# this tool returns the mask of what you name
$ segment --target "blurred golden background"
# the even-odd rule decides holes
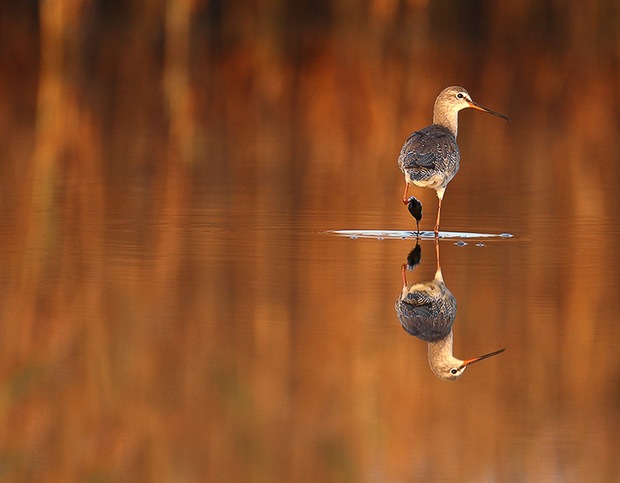
[[[444,481],[618,481],[620,477],[620,370],[614,356],[620,351],[617,213],[620,208],[620,3],[610,0],[588,2],[376,0],[291,1],[179,0],[160,1],[10,0],[0,6],[1,233],[0,478],[4,481],[314,481],[381,482]],[[403,180],[395,162],[406,135],[430,123],[434,98],[443,87],[455,84],[466,87],[475,101],[513,117],[510,124],[479,113],[461,112],[461,171],[449,187],[442,212],[442,228],[515,234],[514,239],[463,248],[442,240],[443,274],[460,307],[454,328],[456,355],[473,356],[506,345],[506,353],[473,367],[456,383],[436,380],[426,364],[426,346],[401,330],[392,306],[400,291],[400,270],[412,241],[349,240],[321,234],[332,228],[412,229],[415,224],[400,202]],[[417,282],[433,278],[432,244],[423,244],[423,265],[409,276]],[[434,218],[435,193],[416,190],[425,207],[425,230]]]

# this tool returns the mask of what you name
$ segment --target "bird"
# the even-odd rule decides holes
[[[478,104],[472,100],[470,94],[461,86],[450,86],[441,91],[435,101],[433,115],[433,124],[412,133],[407,139],[402,147],[398,160],[398,164],[405,177],[405,188],[402,201],[407,206],[410,201],[407,197],[409,185],[413,184],[419,187],[435,189],[438,199],[438,209],[434,232],[438,237],[442,201],[448,184],[458,172],[460,165],[460,154],[456,139],[458,128],[458,112],[463,109],[470,108],[476,109],[510,121],[508,117]]]
[[[417,263],[421,257],[420,248],[418,243],[409,255],[407,263],[401,266],[401,273],[403,285],[401,293],[395,303],[395,310],[402,327],[410,334],[428,343],[428,355],[429,365],[433,373],[442,380],[457,380],[469,365],[501,353],[505,348],[471,359],[462,360],[453,356],[453,332],[452,328],[456,315],[457,306],[455,297],[445,285],[439,260],[439,244],[435,242],[437,266],[433,281],[424,282],[408,285],[406,274],[407,267],[416,266],[409,261],[413,257]]]

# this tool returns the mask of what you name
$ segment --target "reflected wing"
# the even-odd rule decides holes
[[[424,290],[407,293],[405,297],[399,297],[395,304],[396,313],[403,328],[411,335],[428,342],[434,342],[446,336],[451,329],[456,315],[456,300],[449,290],[445,286],[441,296],[432,296]]]
[[[419,315],[423,315],[430,316],[432,304],[434,299],[425,292],[421,291],[417,292],[408,293],[406,297],[403,301],[403,303],[409,306]]]

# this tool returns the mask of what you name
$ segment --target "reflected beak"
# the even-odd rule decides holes
[[[465,367],[471,364],[491,357],[499,354],[505,351],[505,348],[502,348],[502,349],[486,354],[482,356],[467,360],[463,361],[463,363],[460,368]]]
[[[468,101],[469,107],[485,112],[504,119],[508,121],[512,121],[509,117],[480,105],[473,101]]]

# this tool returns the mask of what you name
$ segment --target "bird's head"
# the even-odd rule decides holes
[[[438,360],[429,360],[432,371],[438,377],[445,380],[456,380],[461,376],[469,365],[501,353],[506,349],[504,348],[472,359],[465,360],[463,361],[451,356],[447,358]]]
[[[496,116],[504,119],[510,121],[508,117],[495,111],[493,111],[473,101],[468,92],[463,87],[457,86],[451,86],[442,91],[437,98],[435,105],[436,110],[442,111],[441,110],[457,112],[463,109],[470,108],[476,109]]]

